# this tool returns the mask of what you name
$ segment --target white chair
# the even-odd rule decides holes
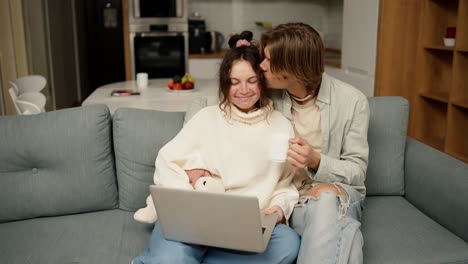
[[[9,93],[12,100],[14,106],[17,113],[17,114],[21,114],[21,111],[16,101],[17,101],[17,94],[16,90],[12,87],[9,88]]]
[[[45,108],[44,107],[46,102],[46,98],[42,93],[38,92],[29,92],[18,95],[13,87],[9,87],[9,92],[17,113],[21,115],[34,114],[45,112]]]
[[[20,95],[27,92],[39,92],[46,86],[47,82],[46,78],[40,75],[28,75],[30,76],[26,76],[15,79],[10,81],[10,85],[16,90],[17,95]]]

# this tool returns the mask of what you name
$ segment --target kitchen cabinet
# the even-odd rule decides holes
[[[373,0],[347,0],[343,2],[343,14],[342,57],[342,68],[353,73],[371,76],[374,76],[375,70],[375,64],[379,8],[379,1]]]
[[[218,78],[218,74],[220,63],[221,65],[222,58],[189,58],[189,71],[192,76],[197,79],[197,78],[208,79],[216,79]]]
[[[189,54],[189,70],[190,74],[196,78],[209,79],[218,79],[218,74],[219,68],[223,57],[226,50],[222,50],[222,51],[218,53],[204,54]],[[329,58],[325,57],[325,68],[328,73],[332,72],[332,75],[336,75],[341,76],[340,59],[335,56],[340,56],[340,52],[336,50],[328,51],[329,54],[333,54],[333,56]],[[359,84],[360,87],[364,85]],[[367,79],[363,80],[367,82]],[[358,83],[361,80],[357,80]]]
[[[326,72],[332,76],[348,83],[360,90],[367,96],[374,96],[374,84],[376,57],[377,36],[379,16],[379,1],[373,0],[347,0],[343,2],[343,15],[341,69],[326,67]]]

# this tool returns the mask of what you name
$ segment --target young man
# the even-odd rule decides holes
[[[290,147],[288,153],[288,160],[297,170],[294,182],[300,193],[301,197],[293,212],[291,219],[291,225],[302,238],[301,246],[297,263],[363,263],[362,250],[363,240],[360,228],[361,208],[366,192],[364,183],[368,160],[368,146],[367,137],[369,110],[367,98],[355,88],[331,77],[324,73],[324,47],[318,32],[308,25],[301,23],[290,23],[280,25],[262,35],[261,42],[261,51],[264,59],[260,65],[264,72],[268,87],[274,89],[270,96],[274,102],[274,109],[284,114],[292,123],[296,133],[296,138],[290,140]]]

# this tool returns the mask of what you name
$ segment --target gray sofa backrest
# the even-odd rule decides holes
[[[368,134],[369,150],[369,161],[365,183],[367,190],[367,195],[404,195],[404,165],[408,118],[409,105],[407,100],[401,97],[369,97],[370,117]]]
[[[172,139],[182,129],[184,113],[177,113],[161,112],[149,110],[133,109],[118,109],[113,116],[113,132],[117,174],[119,186],[119,199],[120,209],[134,211],[145,206],[145,200],[149,193],[148,186],[153,183],[153,176],[155,169],[155,160],[160,148]]]
[[[94,105],[50,112],[32,116],[10,116],[0,117],[0,222],[18,220],[37,217],[70,214],[116,208],[119,204],[121,209],[133,211],[144,206],[149,184],[153,183],[154,163],[159,150],[178,133],[183,124],[184,113],[168,113],[148,110],[132,109],[119,109],[114,113],[113,122],[106,106]],[[366,184],[369,195],[404,195],[403,167],[408,113],[408,102],[400,97],[369,97],[370,113],[369,138],[370,152]],[[116,174],[119,186],[117,195]]]
[[[116,208],[118,204],[111,134],[111,118],[108,108],[102,105],[96,105],[55,111],[31,116],[8,116],[0,117],[0,222],[18,220],[37,217],[70,214]]]
[[[148,185],[153,183],[154,163],[159,150],[178,133],[183,124],[184,113],[171,113],[137,109],[119,109],[114,113],[113,122],[114,144],[119,191],[120,209],[133,211],[145,206],[145,200],[148,194]],[[409,105],[407,100],[401,97],[369,97],[370,117],[368,136],[370,151],[366,182],[367,191],[368,195],[404,195],[404,158]]]

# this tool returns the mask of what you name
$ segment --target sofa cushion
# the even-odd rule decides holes
[[[152,110],[132,109],[121,108],[116,111],[113,116],[113,121],[114,143],[117,174],[119,186],[119,193],[120,209],[134,211],[145,206],[145,200],[149,193],[149,185],[153,183],[153,177],[155,169],[155,160],[160,148],[172,139],[179,131],[183,124],[184,113],[174,112],[161,112]]]
[[[42,218],[0,224],[0,263],[44,263],[53,264],[74,263],[129,264],[134,257],[147,247],[152,229],[152,225],[144,225],[133,220],[132,213],[117,209],[105,211],[56,217]]]
[[[362,229],[364,240],[364,263],[377,263],[381,264],[390,263],[410,264],[417,263],[468,263],[468,243],[467,243],[428,217],[417,209],[401,196],[389,196],[385,197],[367,197],[365,207],[363,214]]]
[[[0,117],[0,202],[0,222],[10,221],[45,216],[52,216],[117,208],[117,192],[111,136],[111,118],[108,109],[102,105],[92,106],[73,108],[27,116],[8,116]]]
[[[369,99],[370,115],[368,135],[369,149],[369,160],[365,183],[368,195],[404,195],[404,157],[406,140],[409,104],[407,100],[401,97],[373,97]]]

